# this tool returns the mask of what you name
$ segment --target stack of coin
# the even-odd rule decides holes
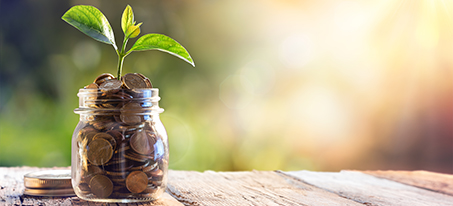
[[[75,190],[88,199],[105,198],[115,199],[128,198],[152,198],[156,192],[165,190],[168,153],[165,139],[160,135],[151,116],[144,111],[153,105],[143,101],[139,89],[146,88],[152,88],[151,82],[143,75],[130,73],[123,76],[120,82],[110,74],[103,74],[96,78],[93,83],[85,87],[85,89],[96,89],[95,96],[86,100],[89,107],[109,112],[98,112],[87,117],[81,126],[76,129],[77,135],[76,141],[77,159],[75,168],[79,168],[79,175],[76,179]]]
[[[24,175],[24,185],[25,187],[24,194],[28,195],[39,196],[75,196],[74,191],[71,184],[71,170],[48,170],[46,171],[41,171],[30,173]]]
[[[113,75],[108,73],[105,73],[98,76],[94,81],[94,82],[84,87],[86,89],[100,89],[104,91],[115,91],[119,89],[135,89],[152,88],[152,83],[147,77],[142,74],[138,73],[130,73],[126,74],[120,78],[120,80],[116,79]]]

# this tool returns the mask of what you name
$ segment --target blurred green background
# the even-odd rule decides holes
[[[170,169],[193,170],[312,170],[371,169],[428,170],[453,174],[453,2],[440,0],[309,1],[305,0],[220,1],[210,0],[148,0],[144,1],[74,0],[70,1],[52,0],[0,0],[0,166],[70,166],[71,136],[79,117],[72,112],[78,105],[77,91],[102,73],[116,73],[117,56],[112,46],[93,40],[60,19],[64,12],[74,5],[85,4],[96,6],[105,14],[114,30],[117,44],[123,41],[120,25],[121,13],[128,3],[133,7],[136,22],[142,22],[141,35],[148,33],[163,33],[177,40],[189,51],[196,64],[195,68],[175,57],[158,51],[133,53],[125,59],[123,72],[139,72],[150,78],[154,86],[160,89],[161,105],[166,111],[160,115],[170,137]]]

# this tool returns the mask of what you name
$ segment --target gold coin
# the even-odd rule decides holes
[[[105,73],[100,75],[94,80],[93,84],[94,83],[97,83],[95,84],[100,85],[107,80],[114,79],[116,78],[111,74],[107,73]]]
[[[142,132],[135,132],[130,139],[130,145],[134,151],[140,154],[146,155],[150,155],[154,150],[154,145],[156,142],[155,135],[153,134],[154,133],[141,131]]]
[[[129,74],[125,74],[122,78],[122,81],[124,85],[127,89],[134,89],[147,88],[147,85],[143,78],[136,74],[131,73],[127,73]]]
[[[99,138],[94,140],[93,140],[88,144],[87,155],[87,159],[94,165],[102,165],[108,162],[111,158],[113,154],[113,150],[112,146],[109,141]]]
[[[111,180],[107,177],[103,175],[95,175],[91,180],[89,184],[92,194],[93,192],[97,197],[104,198],[108,197],[112,194],[113,190],[113,184]]]
[[[126,181],[126,186],[129,191],[133,193],[139,193],[143,191],[147,188],[148,182],[148,178],[146,174],[140,171],[133,171],[127,176]]]
[[[152,83],[151,82],[147,77],[140,73],[134,73],[137,75],[141,77],[145,82],[147,86],[147,88],[152,88]]]
[[[100,83],[99,89],[106,92],[110,92],[118,90],[121,88],[122,82],[116,79],[111,79],[104,81],[101,85]]]
[[[98,85],[96,83],[92,83],[86,86],[85,85],[85,89],[98,89]]]

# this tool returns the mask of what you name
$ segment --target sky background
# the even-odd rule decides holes
[[[123,39],[120,21],[122,13],[127,4],[132,5],[136,22],[143,22],[140,36],[149,33],[162,33],[174,38],[188,50],[196,64],[195,68],[181,60],[165,53],[156,51],[131,53],[124,61],[123,73],[138,72],[147,76],[160,91],[160,106],[166,110],[160,115],[169,135],[170,155],[169,169],[230,171],[245,170],[302,170],[335,171],[346,169],[375,170],[426,170],[453,174],[453,2],[445,0],[375,0],[371,1],[295,0],[238,0],[220,1],[210,0],[120,1],[0,0],[0,166],[70,166],[71,137],[79,117],[72,112],[78,105],[77,90],[90,83],[101,73],[116,73],[117,56],[112,46],[95,41],[60,19],[72,5],[87,4],[95,6],[103,12],[112,26],[118,45]],[[135,40],[130,40],[129,49]]]

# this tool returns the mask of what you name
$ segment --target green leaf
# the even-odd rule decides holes
[[[128,5],[127,6],[124,11],[122,15],[122,19],[121,23],[122,29],[125,35],[127,36],[126,33],[127,33],[127,29],[131,26],[135,24],[134,20],[134,16],[132,8]]]
[[[195,67],[195,65],[190,55],[184,47],[170,37],[160,34],[146,34],[138,39],[133,46],[128,52],[129,53],[133,51],[159,50],[173,55],[182,59],[190,64]]]
[[[134,25],[129,26],[125,34],[127,39],[132,38],[133,38],[137,37],[140,33],[140,28],[138,27],[140,27],[142,23],[138,23],[140,24]]]
[[[117,51],[117,48],[114,36],[113,31],[106,17],[96,8],[92,6],[84,5],[77,5],[69,9],[62,17],[62,19],[82,32],[98,41],[109,44],[113,45]]]

